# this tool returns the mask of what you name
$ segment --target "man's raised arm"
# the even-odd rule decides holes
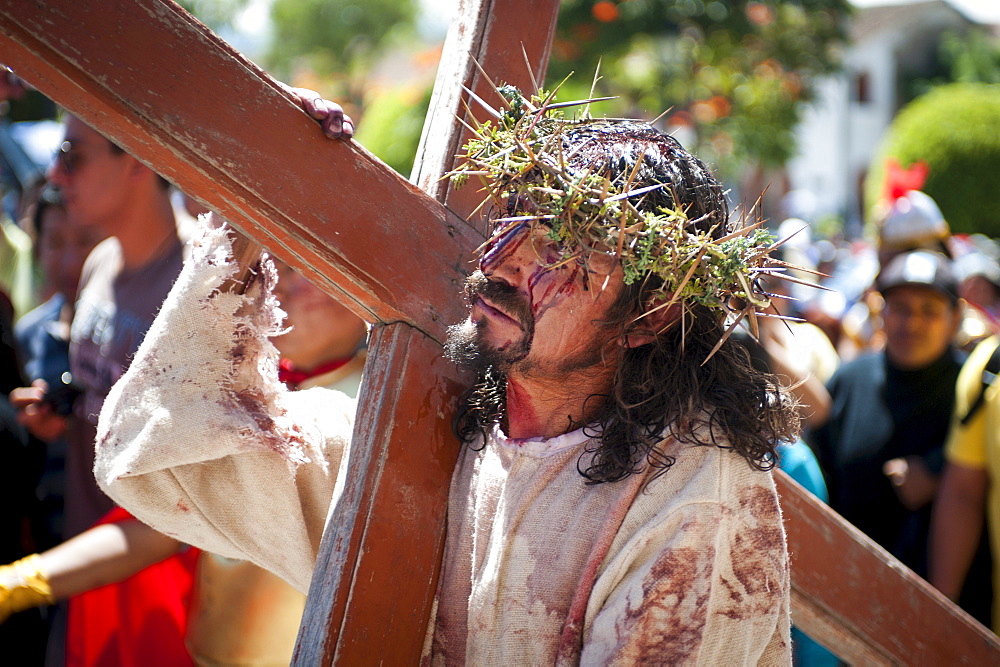
[[[339,462],[351,433],[355,402],[345,396],[322,390],[289,393],[277,380],[277,354],[268,338],[279,330],[281,313],[271,291],[275,276],[269,262],[249,274],[247,265],[233,260],[229,232],[217,228],[196,239],[191,257],[152,326],[129,369],[109,395],[101,412],[95,473],[104,491],[138,518],[162,532],[218,554],[250,560],[277,573],[304,592],[308,588],[313,564],[334,490]]]

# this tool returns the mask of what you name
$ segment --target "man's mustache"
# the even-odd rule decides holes
[[[464,290],[465,296],[470,304],[474,303],[479,296],[518,322],[525,331],[533,329],[534,317],[531,305],[525,297],[514,287],[504,282],[490,280],[482,271],[478,270],[470,275],[465,284]]]

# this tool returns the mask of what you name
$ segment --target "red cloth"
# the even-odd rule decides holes
[[[168,667],[194,665],[184,644],[196,562],[200,551],[189,547],[183,552],[145,569],[120,583],[107,585],[70,598],[67,624],[66,663],[68,667]],[[94,525],[118,523],[134,519],[127,511],[116,507]]]
[[[281,359],[279,363],[278,377],[279,381],[286,385],[291,390],[296,390],[301,383],[313,377],[329,373],[342,367],[352,360],[354,355],[347,357],[326,362],[312,369],[306,370],[296,369],[288,359]]]
[[[916,161],[906,168],[901,167],[898,161],[890,157],[886,161],[886,172],[883,185],[883,200],[891,205],[898,199],[904,196],[911,191],[919,191],[926,181],[929,171],[929,165],[923,161]]]

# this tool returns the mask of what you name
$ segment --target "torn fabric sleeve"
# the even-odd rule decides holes
[[[104,491],[139,519],[167,534],[222,556],[247,559],[279,575],[301,591],[307,591],[327,514],[334,496],[337,471],[351,434],[355,402],[341,393],[322,389],[289,392],[277,380],[277,353],[268,338],[278,332],[283,315],[272,294],[274,270],[267,262],[244,295],[218,292],[219,286],[235,272],[226,230],[211,230],[195,242],[192,255],[166,300],[129,369],[108,396],[100,415],[95,473]]]

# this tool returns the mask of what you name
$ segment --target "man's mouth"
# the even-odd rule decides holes
[[[496,319],[505,320],[510,322],[520,327],[522,326],[520,321],[503,311],[489,303],[481,296],[478,296],[473,305],[488,315]]]

